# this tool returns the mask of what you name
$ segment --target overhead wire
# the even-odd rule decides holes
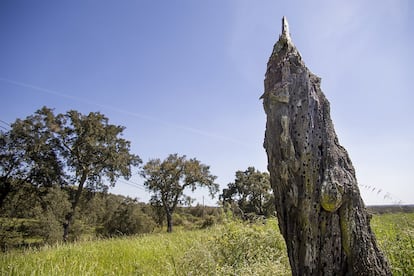
[[[183,125],[173,123],[157,118],[143,114],[129,111],[119,108],[108,105],[99,104],[93,101],[89,101],[53,90],[44,88],[30,84],[25,83],[9,79],[4,78],[0,76],[0,81],[6,83],[30,89],[36,91],[38,91],[69,99],[88,104],[93,105],[127,115],[132,116],[160,124],[169,126],[189,132],[206,137],[210,138],[224,141],[239,145],[245,147],[251,147],[251,145],[239,140],[229,137],[203,130]]]
[[[5,121],[0,119],[0,123],[1,123],[7,126],[7,127],[0,125],[0,128],[5,130],[8,131],[10,130],[8,129],[12,126],[10,124]]]
[[[141,184],[136,183],[128,180],[122,179],[118,179],[118,181],[122,183],[133,187],[139,189],[143,191],[147,191],[145,187]]]
[[[143,191],[147,191],[144,185],[128,180],[124,179],[117,179],[122,183],[128,185],[141,190]],[[6,130],[6,131],[10,130],[7,128],[8,126],[10,128],[11,126],[11,124],[10,124],[5,121],[0,119],[0,123],[1,123],[7,126],[6,127],[2,125],[0,125],[0,128]],[[139,174],[139,172],[138,172],[133,175],[135,175]]]
[[[5,121],[0,119],[0,122],[10,127],[12,125],[10,124]]]

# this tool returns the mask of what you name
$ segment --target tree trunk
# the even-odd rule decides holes
[[[82,176],[80,180],[79,185],[76,191],[74,200],[73,200],[70,212],[66,215],[65,220],[63,224],[63,241],[66,243],[68,240],[69,232],[73,222],[76,210],[78,204],[83,190],[84,184],[86,182],[87,176],[88,174],[86,170],[82,173]]]
[[[173,231],[172,218],[172,211],[171,213],[168,209],[166,212],[167,224],[167,232],[170,233]]]
[[[290,38],[287,22],[283,17],[282,34],[275,45],[267,66],[265,82],[265,92],[262,97],[267,120],[264,146],[268,157],[268,168],[274,193],[279,226],[286,243],[293,275],[391,275],[386,259],[380,251],[370,227],[370,219],[359,193],[354,169],[346,151],[339,143],[330,116],[329,103],[320,89],[320,78],[310,72],[306,67]]]
[[[12,186],[7,177],[1,177],[0,180],[0,209],[2,208],[5,201],[5,200],[12,190]]]
[[[72,219],[73,217],[72,213],[70,213],[66,216],[65,221],[63,224],[63,242],[68,242],[69,233],[70,227],[72,223]]]

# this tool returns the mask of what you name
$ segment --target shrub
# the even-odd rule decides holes
[[[276,270],[279,275],[289,275],[290,269],[287,258],[285,253],[286,249],[283,239],[279,233],[276,220],[272,219],[260,224],[251,224],[234,221],[213,229],[215,232],[211,240],[202,242],[186,252],[180,263],[181,269],[185,275],[260,275],[272,275]]]
[[[200,228],[202,229],[211,227],[216,223],[215,221],[215,217],[210,215],[206,216],[204,220],[203,220],[201,225]]]
[[[10,249],[20,247],[24,247],[41,244],[42,238],[34,235],[33,230],[37,228],[39,224],[38,220],[32,219],[6,218],[0,218],[0,251],[6,251]]]
[[[30,193],[23,189],[19,190],[9,198],[5,207],[5,216],[1,218],[0,231],[0,245],[4,250],[10,248],[28,246],[36,246],[44,244],[50,244],[62,240],[62,225],[65,213],[69,210],[70,206],[67,194],[58,187],[51,187],[47,188],[34,190]],[[25,201],[25,194],[27,199]]]
[[[58,187],[54,187],[49,189],[46,195],[42,199],[42,208],[37,208],[36,217],[39,221],[38,228],[34,229],[34,234],[42,237],[44,242],[49,244],[57,242],[62,241],[63,233],[63,228],[62,226],[64,221],[65,215],[70,209],[71,205],[68,199],[68,194],[64,191]]]
[[[99,231],[105,236],[113,236],[132,235],[142,233],[148,233],[153,231],[155,227],[154,221],[147,215],[142,212],[140,208],[135,202],[131,202],[127,200],[122,203],[114,213],[110,219],[105,222],[103,227]]]

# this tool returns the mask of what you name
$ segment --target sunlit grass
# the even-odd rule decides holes
[[[65,245],[58,245],[46,247],[39,250],[27,250],[22,253],[18,251],[7,253],[0,256],[0,270],[2,275],[138,275],[160,275],[173,272],[175,259],[180,258],[195,240],[201,240],[209,234],[205,231],[182,231],[170,234],[157,234],[139,237],[114,239],[90,242],[84,242]]]
[[[251,224],[233,221],[208,229],[187,231],[179,229],[172,234],[158,233],[142,236],[95,241],[89,241],[70,244],[63,244],[0,254],[0,275],[289,275],[290,271],[284,243],[278,229],[276,220],[271,219],[264,223]],[[414,253],[413,239],[414,223],[414,214],[387,214],[373,216],[372,227],[377,237],[378,244],[390,261],[394,275],[410,275],[414,269],[413,263]]]
[[[371,225],[376,235],[379,246],[389,260],[393,274],[394,275],[413,275],[414,271],[414,213],[391,213],[389,214],[377,215],[372,218]]]

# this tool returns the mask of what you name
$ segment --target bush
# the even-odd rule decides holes
[[[105,236],[115,236],[132,235],[142,233],[148,233],[153,231],[155,227],[154,221],[147,215],[142,212],[140,208],[136,203],[132,201],[127,200],[122,203],[114,213],[110,219],[105,222],[103,227],[98,231]]]
[[[40,216],[38,225],[39,226],[34,229],[33,234],[37,235],[41,237],[42,237],[44,243],[50,244],[55,243],[59,241],[62,241],[63,233],[63,229],[62,225],[51,212],[46,212]]]
[[[201,229],[208,228],[214,226],[215,222],[215,217],[210,215],[208,215],[203,221],[200,227]]]
[[[42,202],[43,208],[38,209],[36,216],[39,221],[39,227],[35,229],[35,233],[43,238],[44,242],[49,244],[59,242],[57,241],[62,241],[63,233],[63,224],[66,213],[70,211],[71,205],[68,199],[68,194],[63,190],[57,187],[54,187],[49,189],[46,195],[42,197]]]
[[[8,248],[30,246],[35,246],[54,243],[61,240],[63,232],[62,225],[65,213],[70,209],[70,205],[67,194],[58,187],[52,187],[35,190],[30,190],[25,186],[9,197],[4,208],[4,216],[1,220],[0,231],[0,245],[4,250]]]
[[[290,269],[288,261],[285,253],[286,249],[284,241],[279,232],[275,219],[267,220],[265,224],[250,224],[234,221],[217,228],[213,228],[216,232],[211,240],[202,242],[186,252],[180,263],[180,268],[184,275],[272,275],[276,271],[281,275],[290,275]]]
[[[42,244],[42,237],[36,236],[33,231],[39,227],[39,222],[34,219],[27,219],[9,218],[3,217],[5,218],[0,218],[0,251],[6,251],[13,248],[22,247],[26,247],[36,245]]]
[[[222,234],[215,238],[215,242],[219,251],[219,259],[220,263],[236,268],[263,260],[268,260],[277,262],[280,258],[280,252],[284,252],[286,250],[284,242],[279,232],[276,224],[274,220],[266,221],[267,224],[248,224],[236,223],[234,222],[227,225]]]

